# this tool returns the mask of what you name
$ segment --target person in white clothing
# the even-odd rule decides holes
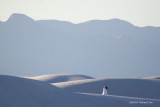
[[[108,87],[106,86],[104,86],[103,90],[102,95],[108,95],[108,91],[107,93]]]

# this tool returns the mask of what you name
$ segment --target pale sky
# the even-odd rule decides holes
[[[109,20],[107,19],[117,18],[128,21],[137,26],[160,26],[160,0],[0,0],[0,21],[6,21],[12,13],[20,13],[25,14],[30,17],[36,20],[47,19],[52,19],[69,21],[74,23],[78,23],[90,20],[96,19]]]

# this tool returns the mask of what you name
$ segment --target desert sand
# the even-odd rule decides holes
[[[159,94],[160,86],[158,81],[156,81],[148,79],[90,79],[77,80],[71,81],[54,83],[50,83],[25,77],[26,78],[4,75],[0,75],[0,107],[92,107],[146,107],[159,107],[160,105],[160,101]],[[109,88],[109,95],[107,96],[102,96],[101,93],[102,89],[102,85],[107,85]],[[152,94],[150,93],[146,90],[149,86],[151,92],[152,90]],[[139,92],[138,94],[135,93]],[[141,93],[139,96],[140,91]]]
[[[43,81],[49,83],[53,83],[64,82],[78,80],[89,79],[93,79],[93,77],[83,75],[79,75],[67,74],[52,74],[48,75],[44,75],[32,77],[25,77],[27,78]]]

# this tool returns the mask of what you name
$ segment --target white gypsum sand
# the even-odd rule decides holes
[[[88,93],[79,93],[69,92],[68,90],[64,90],[48,83],[31,79],[16,77],[12,76],[0,75],[0,107],[92,107],[100,107],[104,106],[111,107],[159,107],[160,103],[160,101],[159,100],[155,100],[142,98],[137,98],[111,95],[105,96],[100,95],[102,94]],[[91,84],[88,83],[89,86],[93,85],[90,83]],[[84,80],[82,81],[86,81],[88,80]],[[94,81],[96,81],[95,78]]]

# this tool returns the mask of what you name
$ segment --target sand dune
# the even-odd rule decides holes
[[[147,98],[156,99],[160,99],[160,81],[153,80],[147,79],[94,79],[90,80],[81,80],[68,82],[58,83],[53,83],[53,85],[57,85],[56,86],[68,91],[75,92],[92,93],[102,94],[102,90],[103,86],[107,85],[109,87],[108,92],[111,95],[127,96],[132,97]]]
[[[77,93],[73,93],[66,91],[63,90],[47,83],[39,81],[29,79],[16,77],[10,76],[0,75],[0,107],[92,107],[105,107],[103,106],[112,107],[159,107],[160,103],[160,101],[156,100],[143,99],[127,97],[115,96],[111,95],[107,96],[103,96],[100,94]],[[146,103],[146,104],[143,103],[147,102]],[[138,103],[135,102],[140,102]]]
[[[32,77],[25,77],[27,78],[43,81],[49,83],[65,82],[70,81],[80,80],[87,79],[93,79],[93,77],[83,75],[69,74],[51,74],[47,75],[44,75]]]
[[[145,77],[142,79],[155,79],[160,80],[160,76],[154,76],[150,77]]]
[[[51,97],[53,96],[57,96],[57,100],[58,98],[59,100],[58,95],[63,95],[63,92],[59,91],[59,90],[57,87],[49,85],[50,84],[45,84],[41,82],[33,80],[26,79],[17,77],[7,76],[1,75],[0,78],[0,107],[40,107],[47,104],[44,103],[48,103],[50,104],[55,98]],[[49,99],[52,98],[54,99]]]

